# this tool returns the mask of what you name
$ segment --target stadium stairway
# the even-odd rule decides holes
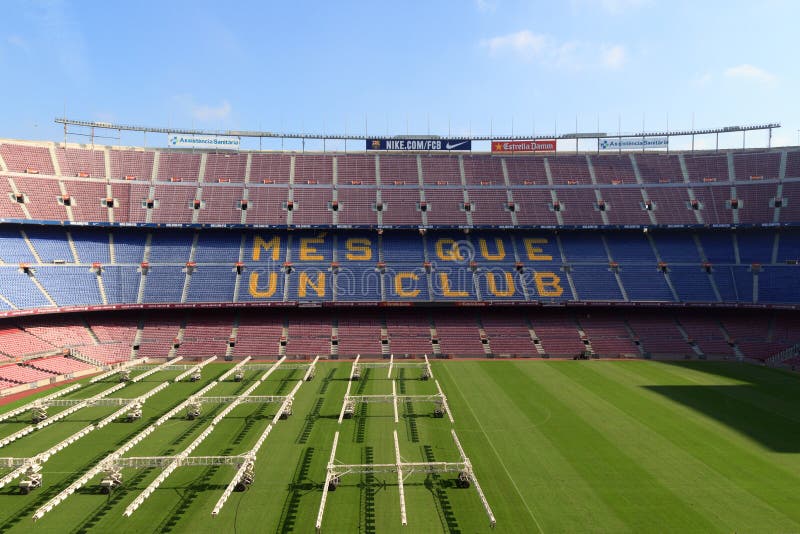
[[[186,316],[184,316],[180,324],[179,328],[172,345],[168,353],[168,359],[174,358],[177,354],[179,348],[183,341],[186,327]]]
[[[723,334],[725,339],[731,347],[736,357],[741,360],[745,357],[737,345],[735,339],[733,339],[729,332],[725,327],[723,323],[717,319],[716,322]]]
[[[98,270],[96,277],[98,288],[101,298],[102,304],[108,304],[107,296],[103,279],[99,271]]]
[[[94,366],[98,368],[102,368],[107,367],[107,365],[95,359],[85,355],[80,352],[80,349],[73,349],[70,353],[70,357],[87,364]]]
[[[704,358],[705,356],[704,352],[701,349],[694,341],[692,341],[689,335],[676,316],[675,323],[677,328],[683,338],[692,349],[700,358]]]
[[[233,323],[229,337],[229,340],[226,347],[225,356],[226,359],[232,357],[235,349],[235,345],[238,335],[240,320],[241,315],[238,309],[234,314]]]

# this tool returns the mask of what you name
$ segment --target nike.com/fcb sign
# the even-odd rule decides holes
[[[366,139],[366,150],[413,151],[471,151],[471,140],[457,139],[413,139],[394,138],[390,139]]]

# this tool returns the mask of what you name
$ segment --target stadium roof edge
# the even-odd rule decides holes
[[[152,127],[135,125],[117,124],[106,122],[73,120],[65,117],[53,119],[55,123],[67,126],[75,126],[95,129],[172,134],[195,135],[216,135],[255,138],[305,139],[318,140],[363,140],[377,136],[362,135],[303,133],[239,130],[208,130]],[[770,130],[781,127],[781,123],[763,123],[765,124],[728,126],[717,128],[694,130],[638,132],[610,134],[602,132],[586,133],[568,133],[557,136],[550,135],[526,136],[515,135],[465,136],[454,137],[451,139],[478,141],[507,140],[551,139],[573,140],[577,138],[588,139],[631,137],[652,137],[656,136],[665,137],[703,135],[713,134],[743,132],[759,130]]]

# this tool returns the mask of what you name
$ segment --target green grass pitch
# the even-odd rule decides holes
[[[455,428],[497,518],[496,532],[800,532],[800,379],[795,375],[745,364],[709,362],[665,363],[642,361],[460,361],[434,362],[433,370],[447,396],[455,421]],[[0,532],[275,532],[313,532],[334,432],[341,431],[337,458],[346,463],[394,462],[392,430],[398,429],[401,453],[406,461],[445,461],[458,459],[448,420],[431,418],[432,404],[401,405],[401,421],[395,426],[390,403],[359,406],[353,419],[336,424],[352,362],[321,362],[315,379],[299,388],[292,417],[278,423],[259,453],[254,484],[248,491],[233,494],[218,518],[209,513],[235,472],[231,467],[181,467],[128,519],[121,513],[160,471],[125,469],[125,484],[109,496],[98,491],[99,476],[37,522],[31,520],[34,511],[105,456],[165,412],[229,368],[228,364],[211,364],[204,369],[202,382],[172,384],[146,402],[143,419],[135,423],[116,422],[91,433],[44,463],[44,486],[27,495],[19,495],[16,482],[0,490]],[[408,527],[401,527],[395,474],[349,475],[329,498],[323,522],[324,532],[492,532],[474,489],[457,489],[451,475],[413,475],[406,482]],[[227,455],[247,452],[274,415],[278,405],[246,404],[234,409],[192,455]],[[0,449],[0,457],[31,456],[118,409],[89,407]],[[168,455],[182,451],[223,406],[206,405],[200,420],[171,419],[125,456]],[[302,376],[302,370],[278,370],[252,393],[256,395],[286,394]],[[370,369],[352,388],[352,394],[392,393],[385,369]],[[396,372],[398,393],[421,394],[435,392],[433,381],[420,382],[417,368]],[[111,396],[137,396],[179,373],[160,372]],[[248,371],[242,383],[224,382],[207,394],[232,395],[245,390],[263,371]],[[14,421],[0,423],[0,436],[8,435],[29,423],[27,413]],[[84,398],[110,387],[113,381],[83,387],[68,397]]]

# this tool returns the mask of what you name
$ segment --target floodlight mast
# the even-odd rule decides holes
[[[454,423],[454,419],[448,405],[446,397],[443,392],[437,379],[435,383],[440,396],[443,407],[445,410],[451,423]]]
[[[244,475],[248,468],[250,462],[254,463],[261,447],[273,428],[277,423],[284,411],[293,400],[294,396],[306,380],[299,381],[283,402],[272,421],[257,440],[253,448],[245,455],[248,459],[239,467],[232,480],[226,488],[218,501],[212,511],[212,516],[217,516],[237,485]]]
[[[217,356],[213,356],[200,363],[188,369],[172,380],[177,383],[186,377],[191,375],[195,372],[201,369],[206,365],[217,359]]]
[[[133,383],[138,382],[151,375],[158,372],[163,370],[168,366],[172,365],[179,361],[183,359],[180,355],[177,357],[172,359],[151,369],[140,375],[138,375],[131,380]]]
[[[463,449],[454,429],[451,429],[451,434],[458,450],[462,460],[467,466],[468,475],[471,479],[474,485],[483,506],[489,518],[490,525],[493,529],[496,523],[496,519],[481,487],[472,469],[471,463],[469,459],[466,455]]]
[[[253,357],[249,356],[243,359],[243,360],[227,371],[216,380],[216,384],[223,381],[247,364]]]
[[[143,490],[125,510],[123,515],[130,517],[143,503],[170,475],[175,469],[184,463],[189,456],[215,429],[216,425],[268,378],[286,359],[285,355],[279,360],[258,380],[233,401],[212,420],[208,427],[189,444],[186,449],[177,455],[173,459],[148,487]],[[187,400],[194,402],[202,399],[202,395],[196,395]],[[291,398],[285,398],[282,407],[289,403]],[[264,442],[261,438],[258,448]],[[282,412],[280,410],[276,420]],[[298,385],[302,384],[302,380]]]
[[[98,474],[106,469],[115,459],[119,458],[144,439],[154,431],[159,426],[163,424],[186,407],[189,403],[191,399],[187,399],[174,407],[149,426],[143,430],[115,451],[111,453],[54,497],[42,506],[33,514],[32,518],[36,520],[42,517],[87,483]],[[212,382],[199,390],[196,395],[202,395],[220,383],[218,382]]]
[[[321,534],[321,525],[330,485],[334,476],[335,458],[339,436],[339,431],[336,431],[328,464],[326,478],[317,518],[315,527],[317,534]]]
[[[392,380],[392,391],[393,403],[394,421],[396,424],[399,423],[398,408],[398,402],[396,390],[396,382]]]
[[[89,383],[95,383],[104,380],[109,377],[131,367],[141,364],[145,363],[147,359],[145,358],[139,358],[127,361],[108,371],[94,377],[89,380]]]
[[[115,404],[124,406],[95,424],[91,424],[66,438],[50,448],[29,458],[4,459],[8,460],[17,460],[18,468],[0,478],[0,488],[24,474],[28,466],[32,463],[40,465],[46,462],[54,455],[96,429],[100,429],[109,424],[128,411],[130,404],[137,402],[142,403],[148,398],[162,390],[170,384],[165,382],[136,399],[100,399],[98,400],[121,401]],[[60,399],[46,398],[39,401],[48,404],[64,400]],[[114,403],[107,404],[114,405]]]
[[[314,375],[317,363],[318,363],[320,357],[321,356],[317,355],[309,366],[303,378],[304,381],[308,381]]]
[[[120,383],[88,399],[82,400],[76,404],[54,415],[32,425],[25,427],[14,433],[0,440],[0,448],[34,431],[45,427],[68,416],[84,407],[88,406],[91,401],[102,398],[126,386],[126,383]],[[33,409],[43,407],[35,401],[29,405]]]
[[[405,527],[407,524],[406,505],[404,491],[404,482],[402,464],[402,459],[400,453],[397,430],[395,429],[393,432],[395,452],[397,468],[398,484],[400,505],[401,523]]]
[[[348,383],[339,417],[338,420],[338,424],[341,424],[343,420],[347,406],[349,400],[353,377],[356,372],[358,368],[358,362],[360,358],[360,355],[357,355],[352,365],[348,381]]]

